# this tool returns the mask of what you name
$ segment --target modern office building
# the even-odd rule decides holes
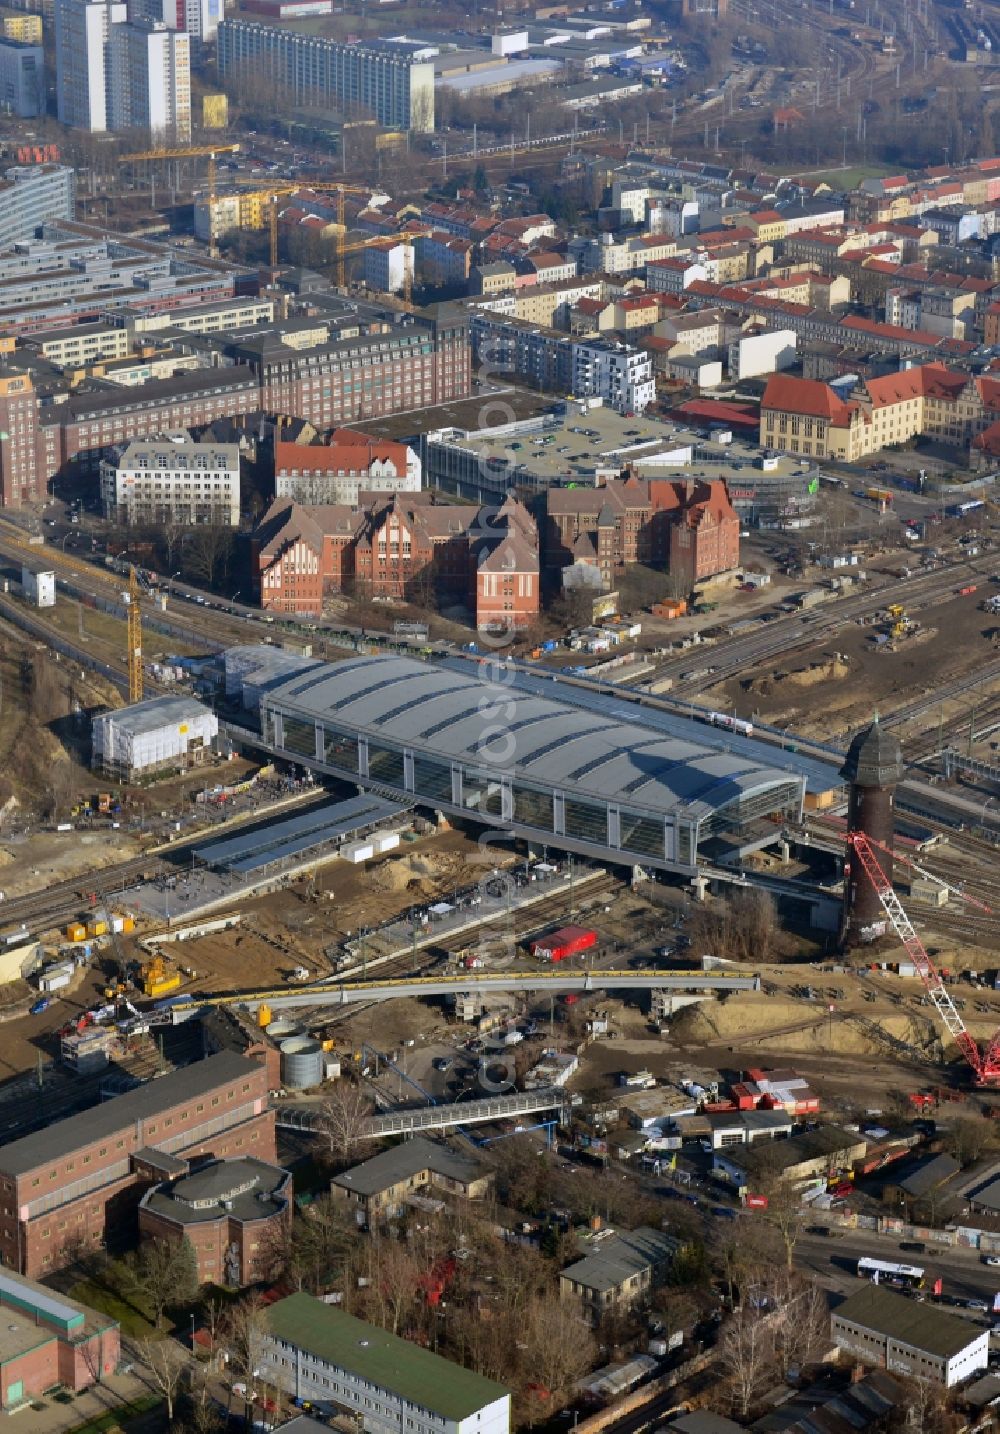
[[[0,183],[0,250],[31,237],[42,224],[53,219],[73,219],[75,203],[75,172],[70,166],[56,164],[9,167]]]
[[[1,39],[0,44],[0,109],[9,114],[24,118],[34,118],[45,114],[46,103],[44,53],[41,45],[24,43],[13,39]]]
[[[222,80],[231,80],[245,70],[247,77],[285,86],[298,104],[320,99],[339,111],[366,112],[381,125],[426,133],[434,130],[434,67],[432,61],[416,59],[405,48],[374,42],[367,44],[348,43],[248,20],[225,20],[218,26],[218,66]]]
[[[292,679],[261,698],[261,728],[269,747],[293,761],[466,819],[516,832],[520,837],[606,861],[694,874],[701,858],[730,859],[774,841],[774,818],[800,815],[806,779],[791,768],[767,765],[752,745],[724,751],[692,722],[685,738],[603,711],[597,699],[585,710],[549,694],[484,686],[484,677],[403,657],[358,657]],[[501,731],[483,720],[480,702],[501,691],[514,708],[514,720]]]
[[[269,1327],[262,1362],[263,1377],[295,1399],[308,1400],[324,1415],[340,1412],[355,1419],[360,1434],[429,1434],[510,1434],[510,1394],[505,1388],[434,1353],[301,1292],[272,1304],[267,1311]]]
[[[182,525],[208,524],[237,527],[240,515],[240,458],[238,444],[196,443],[184,435],[152,442],[134,441],[101,462],[101,498],[104,516],[120,525],[176,523]]]
[[[188,1169],[185,1157],[210,1153],[216,1158],[251,1156],[275,1163],[275,1115],[268,1107],[268,1081],[265,1066],[233,1053],[220,1053],[181,1069],[0,1147],[0,1261],[29,1277],[49,1275],[64,1264],[69,1250],[82,1243],[95,1246],[118,1236],[134,1222],[139,1201],[146,1188]]]

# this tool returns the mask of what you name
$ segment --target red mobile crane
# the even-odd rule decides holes
[[[962,1017],[876,856],[872,842],[863,832],[851,832],[847,834],[848,847],[856,854],[875,890],[886,914],[923,982],[930,1000],[951,1037],[955,1040],[972,1070],[978,1085],[1000,1084],[1000,1030],[995,1034],[984,1052],[968,1031]]]

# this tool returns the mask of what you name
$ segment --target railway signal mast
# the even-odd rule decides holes
[[[1000,1030],[995,1034],[984,1052],[970,1034],[961,1015],[877,858],[872,843],[864,832],[854,831],[847,834],[849,852],[856,856],[886,915],[923,982],[929,999],[936,1010],[950,1036],[954,1039],[972,1070],[978,1085],[1000,1085]]]

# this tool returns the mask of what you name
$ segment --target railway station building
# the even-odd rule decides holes
[[[762,761],[762,749],[739,735],[719,736],[690,723],[690,737],[667,734],[643,723],[640,710],[632,721],[516,687],[492,658],[461,668],[394,656],[363,656],[309,670],[270,690],[261,700],[261,731],[269,748],[290,760],[384,795],[505,830],[535,843],[573,851],[598,861],[633,864],[693,875],[700,863],[728,860],[776,841],[781,821],[801,818],[806,782],[800,772]]]

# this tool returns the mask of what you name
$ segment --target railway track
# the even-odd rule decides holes
[[[44,891],[26,894],[4,901],[0,908],[0,913],[4,926],[19,927],[23,925],[36,933],[72,919],[88,906],[92,887],[88,887],[86,876],[78,876],[49,886]],[[112,901],[115,890],[120,891],[146,877],[154,878],[168,870],[168,863],[161,857],[146,855],[103,869],[100,874],[101,887]]]

